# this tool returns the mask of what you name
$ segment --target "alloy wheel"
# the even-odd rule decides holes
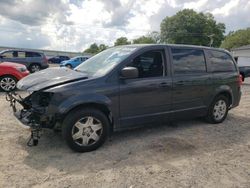
[[[14,78],[9,77],[5,77],[1,79],[0,83],[0,87],[5,91],[10,91],[15,89],[16,85],[16,80],[14,80]]]
[[[225,101],[223,100],[219,100],[215,103],[214,107],[213,112],[214,119],[217,121],[221,121],[219,120],[223,119],[226,114],[227,110],[227,105]]]
[[[40,71],[40,66],[38,65],[32,65],[31,67],[31,71],[32,73]]]
[[[80,146],[89,146],[94,144],[99,140],[101,136],[103,131],[103,127],[101,121],[96,118],[95,118],[91,116],[87,116],[89,117],[85,117],[76,122],[72,128],[72,137],[74,142]]]

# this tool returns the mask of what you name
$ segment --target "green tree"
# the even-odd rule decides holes
[[[233,48],[236,48],[241,46],[248,45],[250,44],[250,28],[246,28],[248,29],[243,29],[235,31],[236,32],[231,32],[226,36],[224,41],[222,42],[221,47],[229,50]]]
[[[128,39],[125,37],[119,37],[121,38],[117,38],[114,44],[114,46],[124,45],[131,44],[130,40],[129,42]]]
[[[100,52],[108,48],[109,47],[104,44],[100,44],[99,47],[96,43],[92,43],[94,44],[91,44],[89,48],[88,48],[83,52],[88,53],[95,54]]]
[[[225,29],[225,25],[221,23],[217,23],[214,18],[212,14],[208,13],[206,14],[202,13],[198,13],[191,9],[185,9],[178,12],[173,16],[167,17],[162,21],[160,26],[161,30],[161,38],[162,42],[171,43],[180,43],[185,44],[202,45],[207,46],[211,45],[216,47],[220,46],[221,43],[224,37]]]
[[[91,44],[89,48],[84,51],[84,52],[88,53],[95,54],[99,52],[99,48],[97,44],[96,43],[92,43],[94,44]]]
[[[142,36],[138,38],[133,40],[133,44],[153,44],[157,42],[152,38],[153,37],[148,36]]]
[[[99,52],[100,52],[107,49],[108,47],[108,46],[104,44],[100,44],[99,47]]]
[[[150,37],[156,42],[154,43],[160,43],[161,41],[161,36],[159,32],[158,31],[154,31],[152,32],[151,32],[147,35]]]

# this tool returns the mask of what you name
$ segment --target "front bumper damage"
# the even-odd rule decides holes
[[[6,99],[10,104],[12,108],[14,116],[24,125],[30,129],[31,135],[29,140],[27,144],[29,146],[36,146],[41,135],[41,132],[43,127],[43,123],[41,122],[41,118],[45,113],[47,104],[43,106],[33,104],[32,101],[34,97],[32,96],[33,94],[30,95],[24,98],[23,98],[18,94],[14,92],[8,92],[10,93],[6,93]]]

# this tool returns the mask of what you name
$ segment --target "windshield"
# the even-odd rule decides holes
[[[107,73],[111,70],[122,61],[132,53],[136,48],[137,47],[122,46],[124,47],[117,47],[108,49],[92,57],[81,64],[77,67],[74,69],[77,71],[83,72],[89,74],[87,75],[92,77],[92,76],[96,77],[105,75]]]

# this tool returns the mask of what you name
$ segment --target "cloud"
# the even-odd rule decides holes
[[[0,17],[0,22],[1,26],[0,33],[0,41],[1,41],[0,45],[3,46],[13,47],[28,48],[47,48],[51,45],[50,40],[50,39],[46,34],[42,34],[39,28],[28,28],[24,25],[15,21],[11,20],[8,20],[4,18]]]
[[[133,6],[135,2],[134,0],[130,0],[121,2],[119,0],[115,0],[103,1],[99,0],[105,5],[106,10],[111,14],[111,21],[103,25],[106,26],[111,26],[120,27],[125,25],[128,23],[129,17],[130,19],[133,15],[131,12],[133,8]]]
[[[221,0],[135,0],[43,0],[0,0],[0,46],[13,46],[35,48],[42,48],[59,50],[82,51],[92,43],[103,43],[109,45],[113,45],[116,38],[125,36],[130,40],[155,30],[159,30],[161,21],[167,16],[173,16],[176,12],[186,8],[191,8],[199,12],[212,12],[217,22],[221,22],[226,24],[227,32],[250,26],[250,19],[248,19],[250,10],[250,4],[249,0],[231,0],[227,1]]]
[[[216,15],[220,15],[225,17],[229,15],[233,10],[233,8],[237,7],[240,1],[241,0],[232,0],[228,2],[223,6],[218,8],[216,8],[216,9],[212,11],[212,14]]]
[[[1,1],[0,2],[0,15],[1,15],[12,20],[14,20],[27,25],[40,25],[47,21],[45,20],[53,15],[57,20],[63,24],[70,24],[70,22],[67,22],[67,15],[69,14],[68,9],[67,3],[59,0],[52,0],[54,1],[48,0],[17,0],[11,1],[3,0]]]

